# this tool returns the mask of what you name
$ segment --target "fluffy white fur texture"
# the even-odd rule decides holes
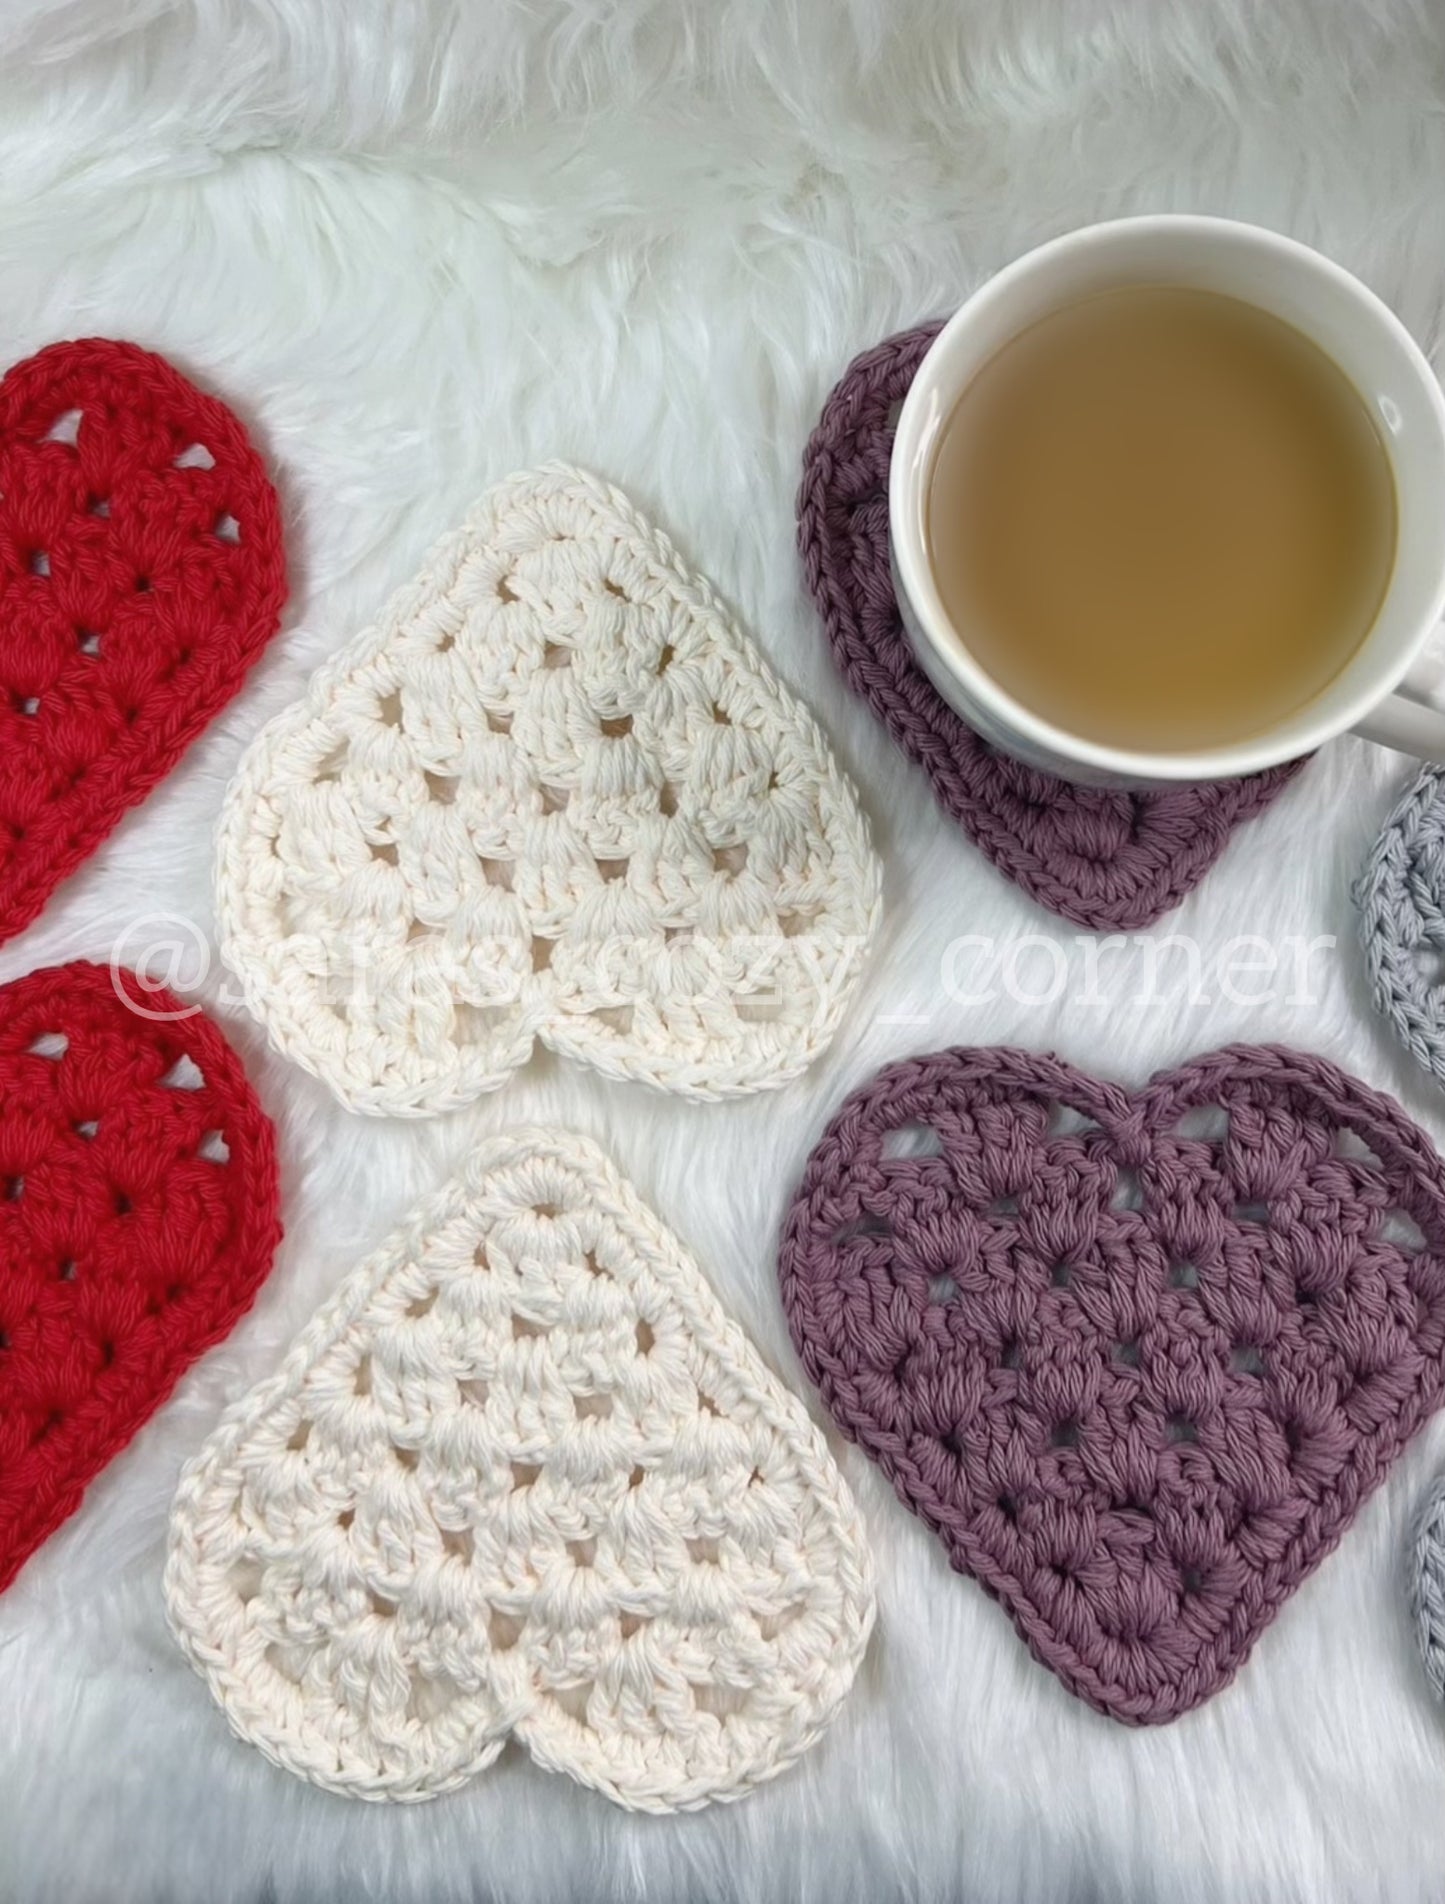
[[[418,1127],[348,1117],[224,999],[214,959],[198,990],[222,1010],[281,1129],[289,1237],[252,1317],[203,1363],[0,1602],[0,1894],[15,1904],[616,1899],[1026,1901],[1437,1898],[1445,1863],[1445,1725],[1413,1657],[1401,1579],[1408,1523],[1445,1451],[1445,1421],[1424,1435],[1322,1570],[1293,1598],[1232,1689],[1166,1730],[1126,1733],[1071,1700],[853,1450],[842,1452],[880,1563],[880,1628],[844,1717],[800,1767],[741,1806],[672,1821],[630,1818],[510,1756],[469,1791],[406,1813],[353,1806],[284,1776],[237,1742],[165,1632],[159,1595],[165,1516],[181,1465],[345,1273],[481,1134],[552,1119],[593,1134],[702,1259],[720,1295],[788,1381],[800,1381],[774,1292],[774,1242],[785,1198],[829,1108],[885,1059],[955,1041],[1020,1040],[1132,1078],[1233,1037],[1296,1040],[1390,1089],[1444,1141],[1445,1102],[1369,1015],[1347,885],[1408,768],[1354,741],[1332,746],[1169,923],[1215,956],[1235,934],[1338,936],[1315,956],[1313,1002],[1233,1003],[1217,981],[1134,1005],[1150,954],[1133,943],[1105,955],[1107,1007],[1085,1002],[1083,949],[984,865],[832,674],[793,554],[792,501],[805,434],[848,356],[891,329],[949,308],[998,264],[1042,237],[1109,213],[1173,206],[1243,214],[1319,244],[1366,277],[1437,352],[1445,287],[1445,24],[1434,0],[512,0],[4,0],[0,8],[0,356],[94,331],[147,342],[228,395],[256,430],[284,490],[296,589],[284,632],[244,696],[0,961],[0,977],[78,954],[104,957],[140,913],[181,913],[210,935],[210,842],[223,788],[247,739],[379,605],[491,480],[555,456],[617,480],[735,605],[783,676],[810,700],[864,794],[886,862],[885,924],[860,994],[831,1056],[782,1095],[706,1108],[607,1083],[544,1058],[474,1109]],[[1070,981],[1056,1005],[958,1002],[940,982],[944,948],[961,933],[1056,940]],[[1041,987],[1050,955],[1034,946],[1024,978]]]

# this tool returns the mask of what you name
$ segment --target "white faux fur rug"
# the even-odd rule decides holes
[[[357,1806],[305,1787],[237,1743],[165,1632],[159,1596],[165,1514],[182,1463],[348,1269],[480,1134],[549,1119],[592,1133],[697,1252],[727,1306],[796,1385],[773,1277],[778,1218],[808,1148],[838,1096],[889,1057],[965,1040],[1049,1046],[1129,1080],[1233,1037],[1299,1042],[1392,1090],[1445,1142],[1445,1101],[1369,1015],[1346,889],[1407,766],[1352,742],[1318,760],[1153,939],[1111,947],[1091,999],[1082,943],[1006,886],[937,814],[923,785],[834,679],[793,553],[792,501],[806,432],[853,351],[956,302],[993,267],[1051,232],[1122,210],[1191,207],[1248,216],[1320,245],[1367,278],[1437,353],[1445,288],[1445,22],[1420,0],[479,0],[265,0],[5,0],[0,9],[0,357],[94,331],[152,344],[228,398],[258,432],[286,502],[296,591],[283,636],[221,724],[0,959],[0,975],[181,934],[145,913],[193,922],[179,978],[221,1009],[281,1130],[289,1237],[253,1317],[203,1363],[0,1602],[0,1894],[10,1903],[512,1899],[929,1900],[1426,1900],[1445,1871],[1445,1725],[1412,1655],[1400,1580],[1407,1524],[1445,1450],[1438,1421],[1264,1638],[1233,1688],[1168,1729],[1126,1733],[1069,1698],[855,1451],[841,1453],[880,1562],[880,1629],[844,1717],[797,1769],[737,1807],[676,1820],[635,1819],[510,1755],[463,1794],[406,1812]],[[223,788],[246,740],[375,609],[490,481],[555,456],[619,481],[736,606],[769,658],[813,706],[859,785],[886,862],[885,928],[834,1053],[785,1094],[708,1109],[538,1060],[474,1110],[419,1127],[351,1118],[297,1070],[273,1059],[210,965],[210,839]],[[996,961],[1030,933],[1062,947],[1069,983],[1049,1006],[1010,997]],[[1305,985],[1220,966],[1238,936],[1315,942]],[[1192,989],[1159,943],[1170,930],[1198,940],[1204,975]],[[993,977],[971,953],[945,984],[949,942],[969,933],[995,942]],[[1049,989],[1050,951],[1022,950],[1014,992]]]

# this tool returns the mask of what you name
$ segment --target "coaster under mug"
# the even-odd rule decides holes
[[[1145,928],[1178,905],[1213,866],[1239,825],[1260,813],[1298,772],[1299,761],[1243,779],[1143,792],[1081,787],[1015,760],[986,743],[942,700],[913,655],[896,603],[888,553],[888,468],[898,410],[938,324],[900,332],[855,359],[831,393],[805,453],[798,507],[798,541],[810,591],[819,609],[835,661],[852,691],[874,711],[897,744],[926,772],[939,805],[995,866],[1040,905],[1089,931]]]

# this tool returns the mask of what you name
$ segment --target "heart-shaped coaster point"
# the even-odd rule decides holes
[[[799,1354],[839,1426],[881,1465],[903,1501],[938,1533],[952,1560],[1000,1601],[1037,1658],[1098,1710],[1131,1724],[1170,1721],[1228,1682],[1283,1601],[1332,1548],[1401,1449],[1445,1395],[1445,1165],[1396,1104],[1314,1056],[1241,1045],[1161,1075],[1134,1095],[1052,1058],[1009,1049],[952,1050],[890,1066],[846,1102],[813,1152],[785,1224],[780,1265],[783,1299]]]
[[[298,1338],[279,1371],[230,1412],[183,1478],[173,1510],[165,1589],[175,1635],[240,1734],[285,1768],[343,1795],[420,1800],[454,1789],[486,1769],[514,1734],[535,1758],[631,1808],[670,1812],[737,1797],[790,1764],[829,1722],[852,1682],[873,1622],[871,1570],[856,1511],[816,1429],[721,1310],[689,1256],[589,1141],[560,1133],[525,1131],[478,1145],[462,1173],[347,1280]]]

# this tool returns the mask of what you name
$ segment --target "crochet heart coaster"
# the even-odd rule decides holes
[[[940,698],[912,655],[894,597],[889,561],[887,485],[896,414],[938,324],[900,333],[856,358],[830,396],[805,454],[798,508],[798,540],[810,591],[819,609],[836,663],[853,692],[870,706],[898,745],[926,772],[938,803],[994,865],[1040,905],[1091,931],[1130,930],[1146,926],[1177,905],[1215,863],[1236,826],[1260,812],[1298,770],[1299,762],[1249,778],[1139,794],[1077,787],[998,752],[975,734]]]
[[[1387,820],[1354,889],[1373,1001],[1411,1055],[1445,1085],[1445,991],[1440,987],[1445,970],[1445,770],[1430,766],[1417,774]]]
[[[453,1789],[486,1769],[513,1733],[537,1759],[629,1807],[664,1812],[736,1797],[791,1763],[828,1723],[852,1682],[873,1622],[871,1569],[856,1511],[816,1429],[720,1309],[692,1259],[590,1142],[567,1134],[525,1131],[481,1143],[458,1177],[344,1283],[298,1338],[278,1373],[232,1409],[183,1478],[173,1510],[165,1590],[175,1635],[240,1734],[279,1764],[334,1791],[372,1799],[424,1799]]]
[[[316,674],[304,699],[262,731],[228,795],[219,844],[218,899],[223,954],[276,1044],[358,1110],[414,1115],[448,1109],[502,1084],[537,1040],[605,1071],[705,1099],[782,1084],[810,1062],[836,1029],[877,915],[880,875],[856,801],[815,725],[667,543],[615,489],[555,464],[495,487],[370,630]]]
[[[797,1349],[840,1427],[880,1463],[902,1499],[940,1535],[952,1560],[1001,1602],[1035,1655],[1090,1705],[1129,1723],[1169,1721],[1227,1683],[1281,1603],[1330,1550],[1408,1439],[1445,1395],[1445,1164],[1395,1104],[1320,1059],[1276,1048],[1219,1050],[1130,1094],[1054,1059],[1012,1050],[953,1050],[892,1066],[846,1102],[812,1155],[786,1223],[781,1255],[782,1292]]]
[[[208,1018],[126,973],[79,962],[34,973],[0,989],[0,1587],[80,1503],[84,1489],[158,1407],[190,1363],[231,1329],[265,1278],[280,1232],[274,1135],[234,1053]]]
[[[1410,1605],[1426,1675],[1436,1695],[1445,1700],[1445,1476],[1436,1481],[1419,1520],[1411,1559],[1410,1582]]]
[[[55,888],[176,763],[190,743],[232,696],[277,626],[286,588],[277,495],[243,428],[227,407],[196,389],[161,358],[128,343],[94,339],[56,344],[11,369],[0,383],[0,940],[26,927]]]

